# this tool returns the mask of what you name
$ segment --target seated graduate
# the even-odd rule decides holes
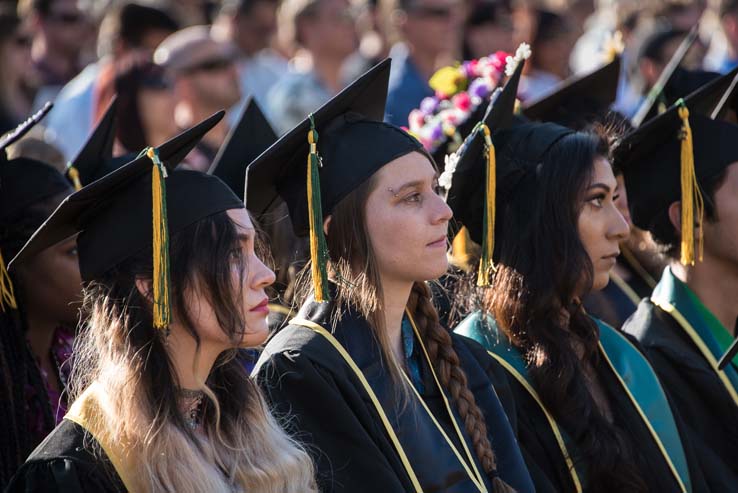
[[[57,424],[66,412],[66,400],[63,396],[70,369],[69,363],[81,294],[81,283],[74,241],[65,241],[34,256],[12,275],[7,272],[5,262],[15,256],[35,231],[48,217],[63,199],[73,191],[61,173],[47,163],[24,157],[8,159],[6,149],[31,129],[48,112],[48,106],[15,129],[0,141],[0,374],[3,382],[0,415],[5,429],[0,450],[0,485],[5,485],[31,452]]]
[[[490,140],[480,128],[463,149],[452,177],[448,198],[457,219],[468,228],[472,239],[483,245],[477,283],[482,286],[482,309],[464,320],[455,331],[478,340],[506,368],[515,401],[518,439],[538,491],[623,491],[694,491],[699,472],[685,450],[675,416],[652,368],[636,347],[619,332],[586,314],[579,301],[591,290],[604,288],[618,253],[618,244],[628,235],[628,226],[614,204],[618,194],[605,139],[594,133],[574,131],[552,123],[525,123],[506,128],[503,118]]]
[[[738,359],[734,359],[721,370],[717,362],[736,334],[738,269],[736,206],[738,199],[738,149],[733,144],[738,137],[738,125],[701,115],[688,97],[682,105],[676,106],[624,138],[614,154],[618,166],[622,167],[630,195],[630,207],[634,223],[650,232],[670,261],[660,281],[648,298],[641,302],[636,313],[624,324],[623,330],[638,339],[684,420],[711,491],[733,491],[738,483],[738,464],[735,459],[735,445],[738,441]],[[731,87],[721,101],[736,100]],[[722,112],[716,107],[716,117]]]
[[[311,260],[305,272],[313,284],[300,292],[306,299],[298,314],[267,343],[254,373],[277,413],[292,415],[289,424],[315,458],[319,488],[326,492],[401,492],[416,491],[473,492],[534,491],[509,421],[492,385],[505,373],[476,342],[452,334],[439,324],[426,282],[446,272],[447,227],[452,213],[437,192],[437,170],[419,142],[399,128],[382,122],[390,62],[385,59],[282,138],[247,169],[247,206],[258,215],[286,201],[296,234],[311,236]]]
[[[270,415],[259,390],[233,355],[239,347],[259,345],[267,336],[265,289],[275,277],[254,253],[255,231],[242,202],[219,178],[199,172],[172,169],[223,116],[221,112],[68,197],[11,262],[10,269],[41,250],[77,233],[80,273],[85,286],[85,322],[78,334],[70,395],[73,401],[64,420],[34,451],[9,485],[8,492],[142,491],[213,492],[249,491],[266,492],[300,492],[315,491],[312,466],[308,455],[289,438]]]

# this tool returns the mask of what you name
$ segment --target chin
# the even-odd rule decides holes
[[[605,271],[607,272],[602,272],[595,274],[592,285],[592,291],[598,291],[604,289],[610,281],[609,275],[609,271]]]
[[[259,346],[265,342],[269,334],[268,325],[265,318],[260,322],[247,325],[247,331],[244,335],[241,341],[240,347],[245,348],[255,347]]]

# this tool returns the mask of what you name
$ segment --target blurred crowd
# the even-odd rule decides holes
[[[42,135],[36,137],[54,147],[35,149],[61,166],[75,155],[114,94],[119,96],[116,155],[157,144],[220,108],[232,108],[228,119],[207,136],[199,147],[203,168],[209,164],[249,96],[255,98],[278,133],[286,132],[374,63],[390,55],[393,60],[386,121],[407,126],[407,116],[424,97],[434,94],[427,82],[436,69],[451,62],[476,58],[501,50],[511,52],[522,41],[530,43],[533,53],[520,87],[520,100],[535,98],[569,76],[598,66],[612,43],[621,41],[625,48],[616,110],[630,117],[690,28],[699,24],[699,35],[682,66],[725,73],[738,63],[738,0],[228,0],[128,1],[114,0],[24,0],[0,2],[0,51],[3,59],[0,80],[0,134],[10,129],[48,100],[55,103]],[[614,31],[623,36],[614,41]]]

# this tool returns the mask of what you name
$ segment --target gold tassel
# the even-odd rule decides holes
[[[680,172],[681,188],[681,227],[682,231],[681,246],[681,256],[680,260],[683,265],[695,265],[695,242],[694,235],[695,219],[697,222],[699,235],[697,257],[700,262],[703,257],[703,249],[702,226],[704,211],[704,204],[702,195],[697,181],[694,160],[692,131],[689,122],[689,111],[682,100],[678,100],[678,106],[679,117],[682,121],[681,138],[681,168]]]
[[[484,133],[485,145],[485,151],[488,156],[488,161],[486,169],[486,186],[483,231],[482,250],[478,273],[477,286],[488,286],[490,283],[490,271],[494,271],[493,259],[494,245],[494,241],[496,189],[496,158],[495,149],[491,139],[491,133],[489,127],[485,124],[481,124],[481,128]]]
[[[327,268],[326,264],[328,259],[327,246],[323,229],[323,221],[320,186],[319,168],[321,164],[317,149],[318,134],[315,128],[313,115],[309,114],[310,128],[308,135],[308,140],[310,147],[307,163],[307,193],[309,216],[309,231],[311,262],[311,270],[315,302],[324,302],[329,300],[327,273]]]
[[[12,309],[17,309],[17,303],[15,298],[13,284],[5,265],[5,262],[0,251],[0,311],[5,312],[5,305]]]
[[[171,321],[170,280],[169,245],[168,224],[166,202],[166,188],[165,181],[168,172],[160,159],[156,149],[149,147],[145,153],[153,163],[152,178],[152,202],[153,234],[152,238],[153,260],[153,326],[158,329],[167,329]]]
[[[67,173],[73,184],[75,191],[79,191],[83,186],[80,179],[79,172],[74,166],[70,164],[67,170]]]

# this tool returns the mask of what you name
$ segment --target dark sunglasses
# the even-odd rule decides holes
[[[448,7],[437,7],[417,5],[411,8],[410,12],[420,17],[430,18],[437,19],[447,19],[451,16],[453,12],[452,8]]]
[[[204,72],[211,72],[223,70],[229,67],[234,63],[232,59],[221,58],[219,59],[209,60],[195,65],[185,70],[186,73],[192,73],[201,71]]]
[[[84,16],[80,13],[76,12],[50,12],[47,16],[48,19],[64,24],[76,24],[80,23],[84,20]]]
[[[18,35],[13,38],[14,44],[20,48],[31,48],[33,40],[32,36],[28,35]]]

